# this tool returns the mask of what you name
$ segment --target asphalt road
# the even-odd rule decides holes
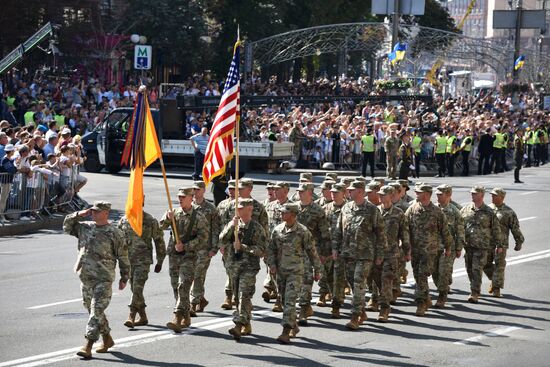
[[[475,184],[482,184],[489,188],[500,186],[508,190],[507,203],[517,211],[526,240],[522,252],[509,251],[506,285],[501,299],[489,298],[486,292],[488,281],[484,279],[482,300],[476,305],[466,303],[469,287],[462,258],[457,261],[448,307],[443,310],[430,310],[424,318],[414,317],[413,284],[408,285],[386,324],[376,322],[376,314],[369,311],[370,320],[357,331],[347,331],[344,326],[349,317],[349,299],[341,320],[330,319],[330,308],[314,307],[315,315],[290,346],[282,346],[274,340],[281,332],[280,319],[261,298],[265,268],[258,275],[254,306],[253,335],[236,343],[226,331],[232,326],[230,311],[221,310],[225,275],[219,254],[213,259],[206,281],[206,297],[210,302],[205,313],[192,320],[192,329],[177,336],[164,327],[172,316],[173,298],[167,270],[167,259],[160,274],[151,274],[145,290],[150,325],[130,331],[122,325],[127,316],[130,290],[116,291],[107,312],[116,346],[109,354],[94,354],[93,361],[82,361],[73,354],[82,345],[87,315],[81,303],[78,278],[72,271],[76,255],[76,240],[55,229],[13,238],[0,238],[0,367],[21,365],[34,366],[49,364],[62,366],[85,365],[95,366],[129,364],[148,366],[251,366],[274,365],[303,366],[345,365],[418,366],[548,366],[550,354],[550,249],[548,245],[550,234],[550,166],[522,170],[522,177],[527,184],[513,185],[511,173],[469,178],[422,179],[433,184],[445,182],[455,185],[454,199],[461,203],[469,201],[468,188]],[[87,201],[102,199],[111,201],[115,209],[124,210],[128,180],[125,175],[87,174],[89,182],[82,195]],[[145,180],[146,204],[144,209],[159,218],[167,208],[162,179],[148,176]],[[191,181],[171,178],[169,182],[174,200],[177,189]],[[257,185],[253,194],[262,201],[265,197],[265,186]],[[255,175],[263,179],[277,176]],[[296,175],[285,178],[297,181]]]

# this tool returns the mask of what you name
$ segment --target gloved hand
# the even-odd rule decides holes
[[[522,248],[522,244],[516,244],[514,248],[514,251],[520,251]]]

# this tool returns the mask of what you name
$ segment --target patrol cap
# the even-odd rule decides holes
[[[355,181],[361,181],[366,183],[366,179],[364,177],[360,176],[359,176],[355,178]]]
[[[239,180],[239,189],[248,188],[248,187],[252,188],[253,186],[253,180],[251,179],[244,178]]]
[[[379,195],[389,195],[394,194],[395,190],[395,188],[391,185],[385,185],[379,188],[381,189],[378,192]]]
[[[364,189],[366,185],[365,182],[356,180],[350,184],[350,190],[356,189],[360,189],[362,188]]]
[[[346,185],[342,183],[337,183],[333,185],[330,191],[333,192],[340,192],[344,193],[346,189]]]
[[[436,187],[436,192],[435,192],[437,195],[444,194],[452,192],[452,186],[451,186],[447,184],[443,184]]]
[[[206,186],[204,182],[205,181],[194,181],[193,184],[192,188],[195,189],[201,189],[206,188]]]
[[[297,214],[299,213],[299,209],[300,209],[299,205],[296,203],[285,203],[280,210],[283,213],[291,212]]]
[[[383,177],[375,177],[371,180],[374,181],[376,181],[380,183],[380,185],[384,185],[385,183],[385,178]]]
[[[180,187],[178,191],[178,196],[193,196],[194,192],[194,191],[193,187]]]
[[[235,181],[236,180],[232,179],[228,181],[228,188],[233,189],[235,189]]]
[[[287,190],[290,186],[288,182],[280,181],[279,181],[275,183],[273,187],[275,189],[286,188]]]
[[[239,199],[238,208],[242,208],[250,206],[253,206],[254,200],[251,198],[241,198]]]
[[[418,193],[424,193],[422,192],[432,193],[433,191],[433,189],[431,185],[425,184],[424,183],[416,186],[415,185],[414,191]]]
[[[484,195],[485,191],[485,187],[483,186],[474,186],[470,191],[470,193],[483,193]]]
[[[392,182],[394,183],[390,183],[384,186],[389,186],[393,188],[395,193],[395,191],[400,191],[402,187],[398,182]],[[381,191],[381,188],[380,189]]]
[[[333,180],[334,181],[338,181],[338,175],[335,173],[333,172],[329,172],[325,174],[325,177],[328,179],[329,178]]]
[[[266,185],[266,189],[274,189],[275,184],[271,182],[268,182]]]
[[[347,188],[354,180],[354,179],[350,177],[344,177],[342,178],[341,179],[341,183],[345,184]]]
[[[495,195],[499,196],[504,197],[506,196],[506,192],[503,188],[497,187],[496,187],[492,189],[490,193],[491,195]]]
[[[93,205],[90,209],[96,211],[110,210],[111,208],[111,203],[106,201],[95,201]]]
[[[314,178],[313,177],[312,173],[307,172],[304,172],[300,173],[300,179],[308,179],[306,180],[310,181]]]
[[[409,181],[404,179],[398,179],[400,180],[396,180],[395,182],[400,184],[402,187],[406,188],[406,192],[407,191],[410,189],[409,185]]]
[[[384,186],[380,182],[373,180],[368,183],[366,192],[378,192],[381,186]]]
[[[328,189],[330,190],[335,182],[331,180],[326,180],[321,184],[320,188],[324,190]]]
[[[310,183],[301,183],[298,188],[297,191],[309,191],[307,190],[313,191],[314,189],[314,184]]]

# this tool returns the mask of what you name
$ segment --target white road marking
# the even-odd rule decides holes
[[[14,251],[6,251],[4,252],[0,252],[0,255],[9,255],[18,254]]]
[[[509,327],[492,330],[477,336],[462,340],[463,341],[456,342],[452,344],[459,345],[469,345],[477,343],[483,339],[489,337],[494,337],[504,335],[509,333],[513,331],[521,329],[522,328],[518,327],[512,326],[513,327]]]
[[[519,219],[519,222],[526,221],[538,218],[535,216],[532,217],[528,217]]]
[[[54,306],[59,305],[71,303],[82,302],[82,297],[74,299],[62,301],[46,304],[28,307],[26,308],[29,310],[33,310],[45,308]],[[111,295],[115,296],[119,294],[118,293],[114,293]]]
[[[530,192],[525,192],[518,195],[522,196],[534,194],[539,192],[537,191],[528,191]]]

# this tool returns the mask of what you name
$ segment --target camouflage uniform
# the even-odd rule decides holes
[[[271,238],[267,250],[267,262],[269,267],[275,267],[277,271],[277,282],[279,293],[282,299],[283,307],[283,314],[282,323],[283,327],[292,328],[296,325],[296,302],[303,282],[304,266],[304,255],[307,255],[309,262],[313,264],[316,272],[319,272],[321,267],[311,234],[305,226],[297,222],[290,228],[284,223],[277,225],[271,234]]]
[[[331,202],[332,202],[332,200],[328,200],[323,196],[313,202],[321,207],[323,207]]]
[[[484,203],[479,209],[472,202],[461,209],[461,215],[464,220],[465,230],[465,262],[470,284],[472,295],[479,295],[481,289],[483,269],[487,262],[488,254],[496,248],[502,247],[500,226],[497,217],[491,208]]]
[[[209,229],[207,219],[196,208],[192,207],[189,211],[185,211],[181,208],[174,209],[174,216],[177,228],[178,234],[184,246],[184,252],[177,252],[175,248],[176,243],[174,235],[171,231],[167,253],[169,257],[169,272],[173,291],[176,302],[174,313],[179,312],[185,315],[190,311],[190,290],[193,282],[197,264],[197,254],[201,251],[208,250],[208,243]],[[161,229],[164,230],[171,228],[171,221],[165,213],[160,222]],[[184,241],[183,237],[186,236],[193,212],[195,218],[188,241]]]
[[[400,140],[396,137],[388,136],[385,141],[384,147],[386,154],[386,160],[387,166],[386,173],[388,178],[396,179],[397,164],[398,152],[400,145]]]
[[[330,242],[330,234],[327,220],[323,209],[317,204],[313,203],[306,205],[298,203],[300,208],[297,219],[301,223],[311,232],[314,246],[316,246],[317,254],[325,259],[321,269],[321,279],[325,279],[319,281],[320,293],[327,294],[330,288],[329,285],[333,280],[328,278],[331,275],[332,261],[330,257],[331,253]],[[313,264],[306,258],[304,258],[304,274],[302,287],[299,302],[300,306],[306,306],[310,304],[312,298],[313,276]]]
[[[266,206],[266,210],[268,217],[268,235],[270,235],[274,228],[278,225],[283,222],[282,220],[281,211],[285,203],[281,204],[278,200],[270,203]],[[263,283],[264,288],[270,293],[277,293],[277,287],[276,274],[271,274],[267,268],[267,274],[265,279]],[[264,262],[267,260],[264,258]],[[289,202],[288,200],[285,202]]]
[[[381,306],[389,308],[390,303],[393,297],[392,289],[394,289],[393,282],[395,281],[398,268],[398,258],[403,254],[410,254],[409,230],[407,220],[402,210],[393,205],[387,210],[381,204],[378,207],[384,221],[384,225],[387,242],[387,247],[384,256],[384,262],[379,266],[374,266],[371,274],[376,286],[373,291],[371,299],[376,302],[380,303]],[[378,300],[378,292],[380,292],[380,296]]]
[[[88,310],[89,316],[86,328],[85,337],[92,342],[98,340],[100,335],[109,335],[111,330],[107,319],[104,313],[110,302],[112,294],[112,284],[115,279],[115,270],[117,260],[120,271],[121,281],[125,282],[129,279],[130,265],[128,254],[127,243],[122,232],[112,224],[97,226],[95,222],[83,220],[76,212],[66,216],[63,226],[64,232],[78,238],[78,244],[79,256],[76,267],[81,283],[81,291],[84,307]]]
[[[208,239],[208,247],[197,252],[197,261],[192,290],[192,304],[197,306],[204,297],[205,292],[204,287],[206,274],[210,264],[211,258],[208,253],[211,251],[216,252],[218,239],[221,228],[220,225],[220,217],[215,206],[211,203],[204,199],[201,204],[194,203],[195,209],[206,217],[209,232]]]
[[[382,260],[387,246],[383,219],[377,207],[366,201],[361,205],[357,205],[353,200],[345,204],[342,208],[332,240],[332,249],[337,252],[338,268],[342,267],[343,271],[334,272],[336,277],[344,273],[348,282],[353,286],[352,317],[358,317],[363,314],[365,307],[365,294],[366,278],[370,271],[374,260]],[[339,279],[335,279],[334,286],[345,284]],[[343,290],[335,290],[340,301]]]
[[[412,252],[412,265],[414,277],[416,282],[415,299],[418,305],[425,304],[429,298],[429,292],[428,277],[434,273],[436,260],[441,244],[446,251],[450,251],[452,244],[452,240],[449,230],[446,218],[442,211],[430,202],[428,206],[424,207],[417,201],[409,207],[405,214],[408,220],[410,237]]]
[[[266,250],[266,245],[267,241],[266,234],[262,226],[257,222],[252,219],[249,223],[239,222],[239,227],[238,232],[242,247],[240,252],[236,253],[233,248],[233,244],[235,239],[233,221],[227,224],[219,236],[219,240],[225,248],[224,252],[229,254],[226,259],[226,266],[229,272],[233,290],[235,290],[238,300],[238,305],[233,315],[233,321],[237,324],[248,325],[252,317],[252,298],[255,292],[256,276],[260,268],[260,258]]]
[[[157,260],[157,264],[162,264],[166,255],[166,249],[163,232],[160,228],[158,222],[154,217],[143,211],[142,233],[141,237],[136,234],[125,216],[118,221],[118,227],[124,234],[128,242],[128,251],[131,268],[129,279],[132,293],[132,297],[129,306],[131,310],[137,311],[145,308],[146,306],[143,294],[143,290],[149,274],[151,264],[153,264],[153,255],[152,257],[153,248],[152,244],[154,240]]]
[[[495,253],[494,249],[489,252],[487,262],[484,268],[484,271],[488,278],[492,280],[492,287],[500,288],[504,288],[505,271],[507,250],[509,246],[509,234],[512,233],[516,244],[516,250],[521,249],[524,241],[524,237],[519,227],[519,222],[516,213],[510,207],[505,204],[499,207],[493,204],[488,205],[495,213],[500,225],[502,240],[502,247],[503,249],[501,253]]]
[[[331,260],[332,265],[332,271],[327,274],[327,280],[332,279],[332,283],[326,285],[327,288],[326,293],[330,293],[335,304],[344,304],[344,290],[347,285],[345,278],[343,265],[338,267],[339,262]],[[331,238],[331,247],[334,240],[335,231],[340,215],[342,209],[346,202],[339,206],[334,202],[328,203],[324,208],[325,213],[329,227]],[[334,282],[337,280],[342,283],[337,285]],[[319,286],[324,285],[320,280]],[[339,275],[334,274],[340,271]],[[341,294],[336,294],[338,290]]]
[[[450,203],[444,207],[438,203],[435,205],[442,210],[446,218],[452,239],[451,254],[450,256],[445,256],[444,251],[443,242],[440,246],[436,260],[435,270],[432,276],[439,293],[446,296],[450,289],[451,280],[452,280],[453,267],[456,256],[456,252],[463,250],[465,237],[464,230],[464,222],[458,209]]]
[[[218,204],[217,209],[218,215],[220,219],[220,228],[224,228],[231,220],[235,213],[230,211],[230,205],[233,200],[229,197],[222,201]],[[229,280],[229,274],[225,265],[226,261],[226,255],[222,253],[222,261],[226,270],[227,278],[225,285],[225,290],[226,294],[231,293],[231,286]],[[219,242],[214,250],[216,253],[219,249]]]

